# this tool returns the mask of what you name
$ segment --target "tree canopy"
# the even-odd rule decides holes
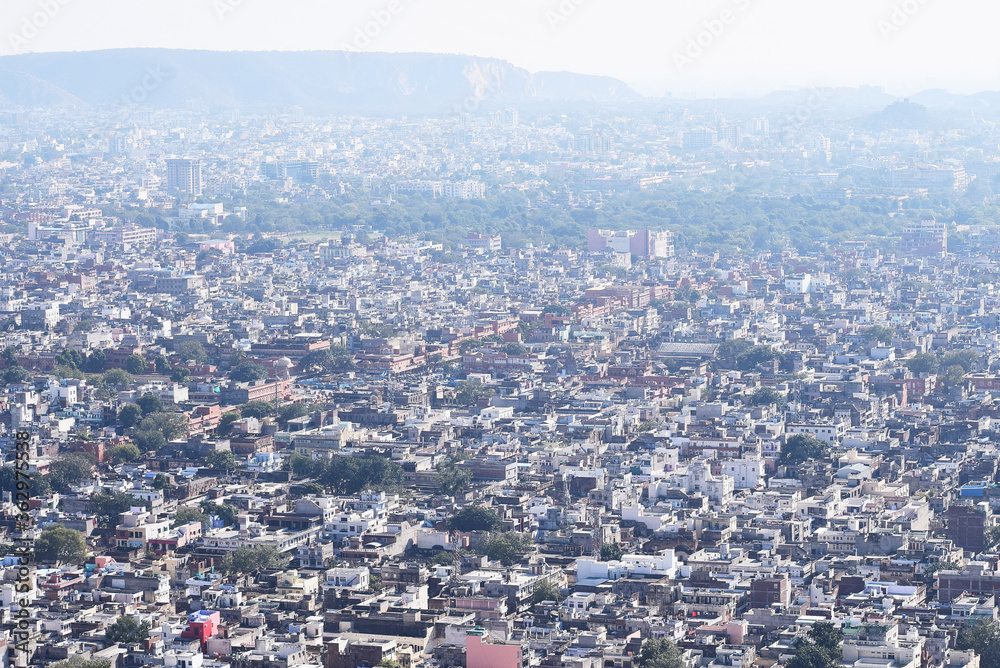
[[[683,664],[681,652],[673,642],[666,638],[649,638],[643,642],[637,661],[638,668],[683,668]]]
[[[57,566],[64,563],[77,564],[82,563],[87,557],[87,545],[83,534],[79,531],[68,528],[61,524],[55,524],[46,528],[35,541],[34,546],[35,558],[42,563],[51,563]]]
[[[781,448],[779,460],[784,464],[800,464],[810,460],[823,459],[829,453],[829,446],[823,441],[809,434],[795,434],[787,437]]]
[[[502,525],[501,518],[494,509],[479,506],[466,506],[454,514],[449,521],[449,526],[454,530],[469,532],[476,531],[494,532],[499,530]]]

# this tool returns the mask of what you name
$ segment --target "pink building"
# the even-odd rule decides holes
[[[513,645],[483,642],[485,631],[479,629],[469,632],[466,638],[466,668],[521,668],[522,662],[522,651],[520,645]]]

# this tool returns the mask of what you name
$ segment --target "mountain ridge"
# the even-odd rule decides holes
[[[446,54],[322,51],[218,51],[147,48],[70,52],[32,53],[0,57],[0,103],[17,106],[85,105],[92,107],[139,104],[155,107],[182,107],[193,101],[252,110],[269,110],[298,106],[310,112],[417,113],[443,114],[504,106],[520,107],[561,102],[615,103],[638,101],[642,97],[623,82],[614,78],[565,72],[529,72],[502,59]]]

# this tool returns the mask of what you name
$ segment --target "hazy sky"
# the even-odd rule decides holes
[[[904,94],[927,88],[945,88],[957,93],[1000,89],[1000,50],[995,47],[995,27],[1000,17],[1000,4],[989,0],[608,0],[204,0],[2,0],[3,35],[0,52],[63,51],[139,46],[226,50],[277,50],[359,48],[368,51],[423,51],[499,57],[532,71],[566,70],[619,77],[647,95],[717,95],[758,93],[789,86],[882,85],[891,93]]]

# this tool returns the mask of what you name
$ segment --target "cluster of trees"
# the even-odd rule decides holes
[[[979,622],[961,628],[957,639],[956,648],[963,650],[975,650],[980,659],[980,668],[1000,668],[1000,625],[995,621]]]
[[[127,404],[120,409],[117,418],[119,425],[131,430],[130,436],[140,452],[160,449],[169,441],[185,434],[187,430],[187,422],[182,414],[167,412],[161,400],[151,393],[147,393],[132,404]]]
[[[948,351],[940,356],[933,353],[925,353],[917,355],[906,362],[907,367],[913,374],[939,374],[939,380],[942,385],[947,388],[953,387],[963,382],[965,375],[971,372],[980,357],[979,353],[973,350]]]
[[[757,406],[774,405],[781,409],[785,404],[785,396],[773,388],[769,387],[760,387],[751,394],[748,401],[750,405]]]
[[[326,488],[332,488],[337,494],[354,494],[369,489],[383,490],[397,488],[403,483],[403,470],[399,464],[384,457],[375,455],[348,457],[334,457],[329,460],[318,460],[296,453],[287,459],[286,466],[295,476],[313,478]]]
[[[440,489],[445,495],[453,496],[466,489],[472,480],[473,476],[472,472],[468,469],[460,468],[457,465],[463,458],[461,454],[454,454],[447,457],[437,468],[437,481]]]
[[[139,622],[133,616],[124,616],[120,618],[106,630],[106,637],[109,642],[127,644],[125,645],[141,643],[148,638],[151,627],[150,621],[146,620]]]
[[[478,531],[487,532],[498,532],[502,526],[502,521],[498,513],[490,508],[479,506],[466,506],[454,514],[448,521],[449,527],[454,530],[466,532]]]
[[[209,528],[210,524],[210,519],[208,514],[198,509],[189,507],[178,509],[175,513],[172,521],[171,528],[175,528],[193,522],[200,522],[203,528]]]
[[[290,557],[282,553],[275,547],[271,545],[264,545],[254,546],[244,545],[231,552],[227,553],[220,565],[220,569],[226,573],[238,573],[247,574],[262,570],[284,569],[288,564]]]
[[[601,545],[600,552],[600,561],[620,561],[624,554],[624,549],[620,543],[605,543]]]
[[[96,517],[99,526],[103,528],[113,527],[117,524],[118,516],[136,506],[149,505],[141,502],[135,497],[125,492],[108,493],[102,492],[89,498],[89,509]]]
[[[93,659],[85,660],[78,656],[74,656],[67,659],[50,664],[50,668],[111,668],[111,661],[103,659]]]
[[[637,661],[638,668],[683,668],[682,654],[676,645],[667,638],[649,638],[642,644]]]
[[[472,406],[478,404],[481,399],[489,398],[493,395],[494,391],[478,380],[476,381],[467,381],[461,384],[456,388],[455,399],[458,404],[464,406]]]
[[[355,365],[353,358],[345,347],[337,345],[327,350],[319,350],[308,353],[299,362],[300,369],[307,373],[318,373],[329,374],[353,369]]]
[[[37,561],[44,564],[53,564],[57,566],[63,563],[79,564],[86,560],[87,554],[87,545],[84,535],[79,531],[68,528],[61,524],[54,524],[44,529],[34,543],[34,554]]]
[[[532,608],[543,601],[550,601],[559,602],[563,598],[559,589],[548,580],[543,580],[535,585],[532,591],[531,602]]]
[[[260,364],[251,360],[243,360],[229,371],[229,377],[233,380],[239,382],[254,382],[266,379],[268,376],[266,369]]]
[[[794,434],[786,438],[780,450],[779,461],[783,464],[789,464],[794,465],[803,463],[809,460],[823,459],[829,453],[829,447],[827,443],[809,434]]]
[[[490,560],[499,561],[505,566],[509,566],[519,562],[522,557],[533,550],[534,544],[530,534],[513,531],[498,533],[492,533],[480,540],[476,547],[477,553],[487,556]]]
[[[225,526],[233,525],[239,512],[239,508],[231,504],[225,503],[219,504],[206,500],[199,505],[202,512],[206,516],[217,516]],[[196,521],[203,521],[200,517]],[[175,514],[175,522],[177,516]]]
[[[807,639],[798,641],[795,654],[786,664],[786,668],[835,668],[840,665],[842,655],[841,646],[843,639],[843,633],[830,622],[816,622],[807,633]]]
[[[769,346],[763,345],[749,348],[737,354],[735,358],[736,368],[742,371],[753,371],[758,365],[774,360],[778,360],[780,370],[786,372],[791,372],[793,369],[793,361],[789,356]]]

